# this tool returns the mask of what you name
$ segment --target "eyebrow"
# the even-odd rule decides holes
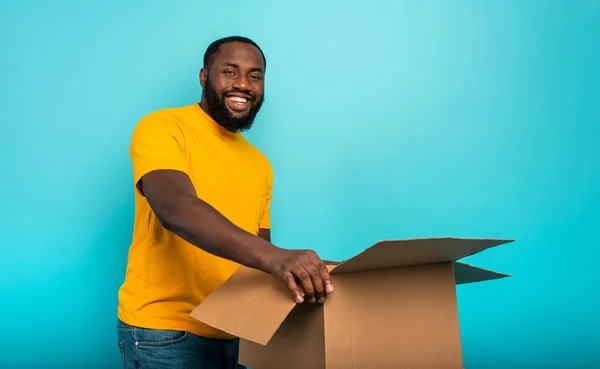
[[[221,66],[228,66],[239,69],[239,65],[229,62],[225,62],[221,64],[223,65]],[[250,72],[256,72],[264,73],[263,69],[258,67],[252,67],[254,68],[250,68]]]

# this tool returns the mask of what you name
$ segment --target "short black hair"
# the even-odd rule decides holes
[[[262,56],[266,71],[266,59],[264,54],[261,48],[252,40],[246,37],[240,36],[229,36],[214,41],[210,44],[205,52],[204,57],[203,64],[204,62],[204,68],[209,68],[211,63],[213,62],[216,56],[219,51],[221,45],[231,42],[239,42],[251,45],[256,47],[260,52]]]

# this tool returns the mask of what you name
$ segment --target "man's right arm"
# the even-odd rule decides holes
[[[210,253],[256,269],[267,271],[268,255],[273,252],[276,247],[262,238],[256,237],[236,226],[210,205],[197,197],[195,190],[189,178],[185,173],[175,170],[157,170],[144,175],[140,181],[139,189],[146,198],[153,211],[163,227],[179,236],[194,245]]]
[[[292,293],[296,302],[300,303],[304,301],[298,283],[311,302],[315,301],[324,302],[325,296],[334,290],[326,266],[314,251],[306,250],[285,250],[274,245],[265,239],[252,234],[236,226],[209,204],[198,198],[192,183],[188,176],[183,171],[162,169],[151,171],[142,176],[137,185],[140,192],[147,200],[160,223],[168,230],[190,243],[212,254],[273,275],[283,281]]]

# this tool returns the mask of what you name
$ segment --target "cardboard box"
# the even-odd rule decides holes
[[[268,274],[243,266],[191,313],[195,319],[240,338],[240,363],[254,369],[446,369],[463,369],[463,364],[456,295],[456,285],[502,278],[509,276],[458,262],[457,260],[513,240],[487,239],[431,238],[381,241],[353,257],[336,265],[329,266],[335,290],[324,304],[295,303],[285,285]]]

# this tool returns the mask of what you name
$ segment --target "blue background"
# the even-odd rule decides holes
[[[276,176],[273,207],[275,243],[288,248],[315,248],[323,258],[344,259],[381,239],[438,236],[515,238],[516,242],[470,257],[465,261],[514,275],[511,279],[461,286],[458,290],[465,368],[600,368],[600,249],[597,236],[600,225],[600,1],[429,1],[411,2],[371,0],[219,2],[76,1],[4,1],[0,7],[1,62],[0,119],[0,189],[2,197],[0,256],[0,368],[118,368],[120,364],[115,329],[117,290],[123,279],[133,216],[133,191],[128,146],[133,127],[142,116],[156,109],[192,103],[200,98],[198,75],[205,46],[218,37],[242,33],[261,44],[268,58],[265,105],[249,138],[271,158]]]

